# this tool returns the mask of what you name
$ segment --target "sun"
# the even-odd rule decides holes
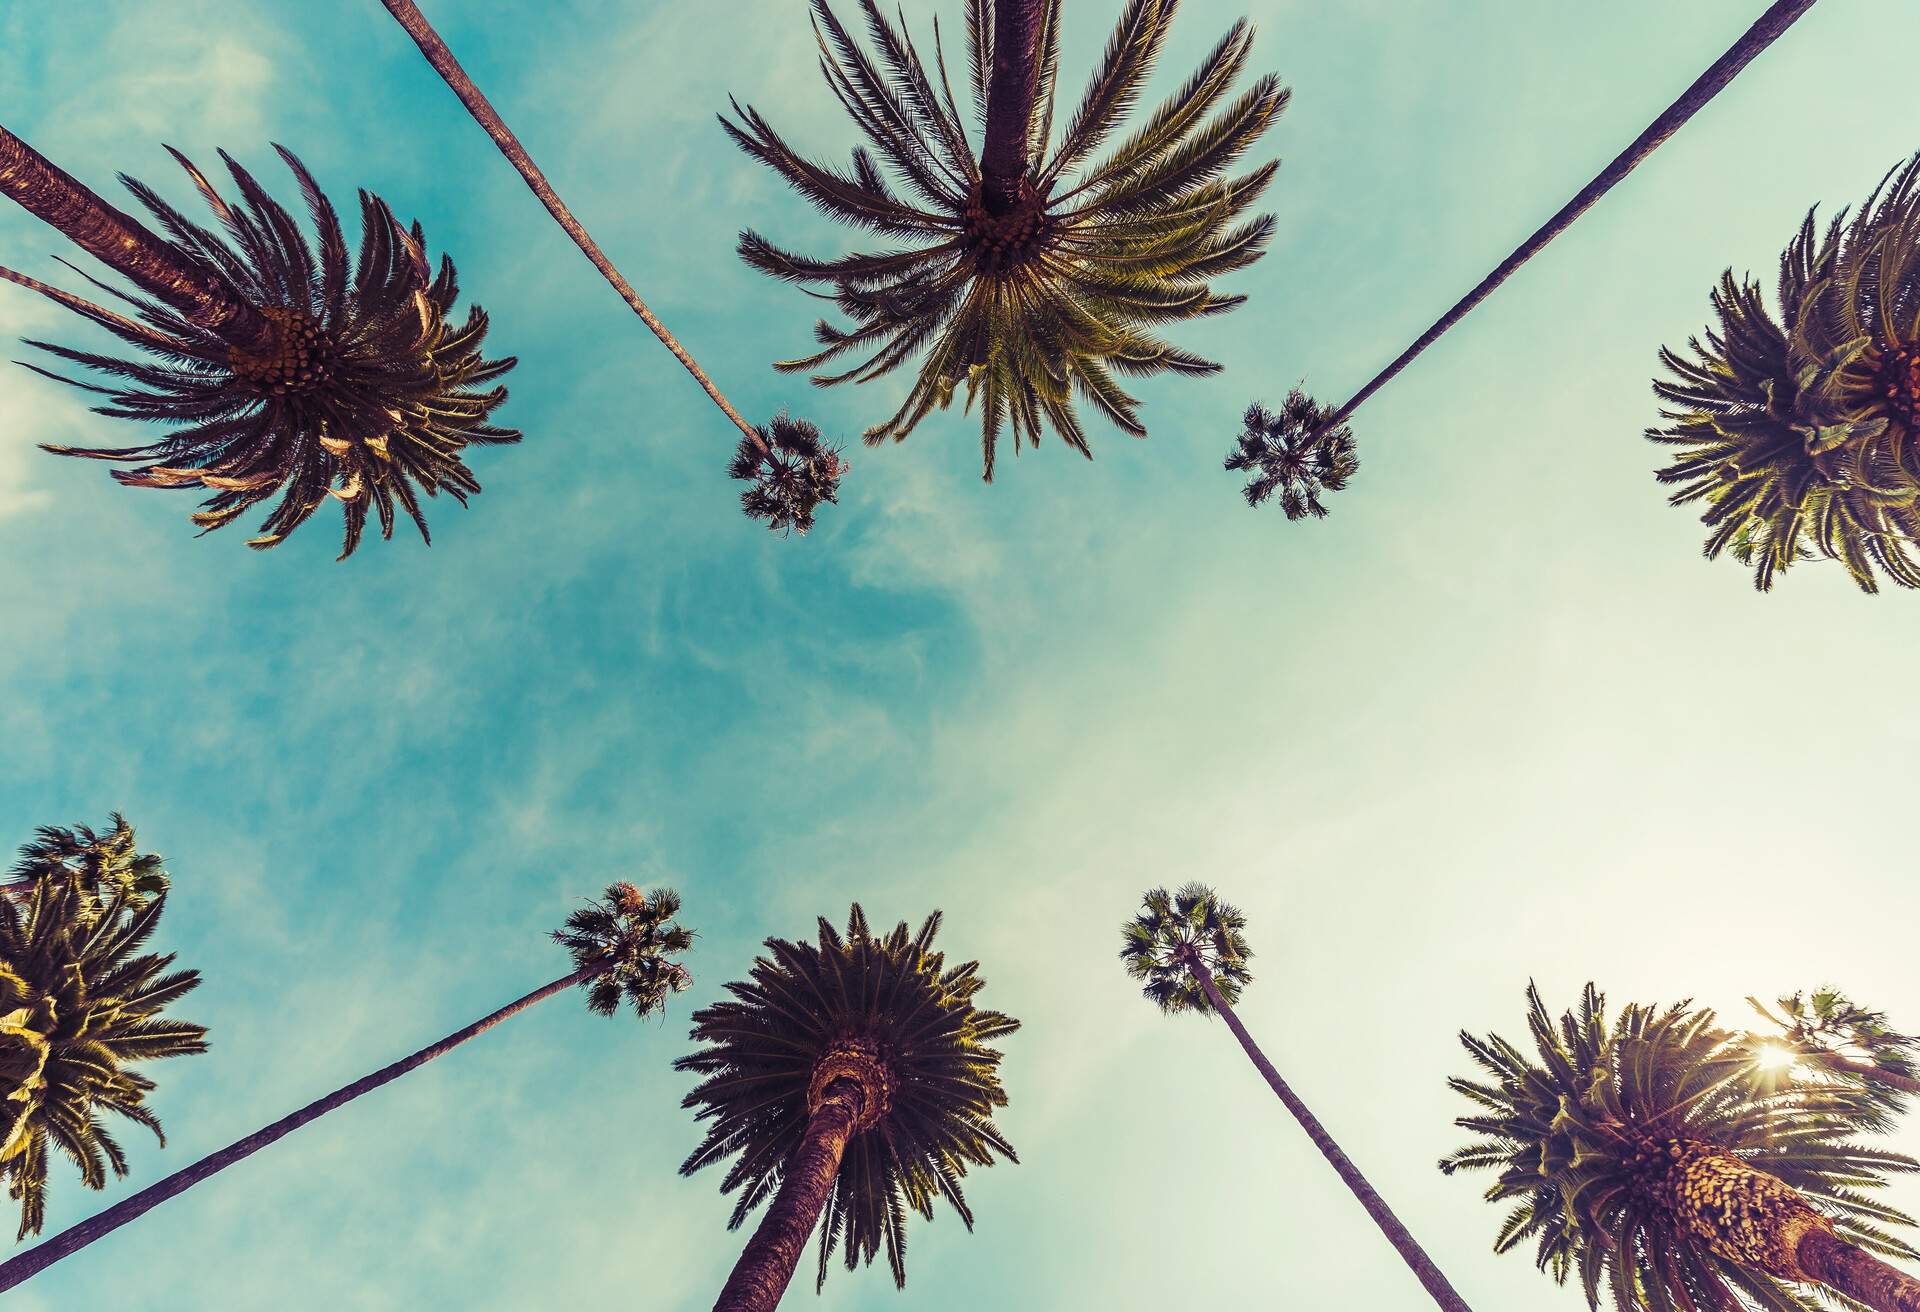
[[[1798,1054],[1788,1047],[1777,1044],[1765,1044],[1756,1050],[1754,1058],[1755,1065],[1762,1071],[1771,1074],[1785,1074],[1798,1064]]]

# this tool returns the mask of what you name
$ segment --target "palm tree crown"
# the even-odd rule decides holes
[[[669,959],[693,947],[694,933],[673,922],[682,905],[676,891],[663,887],[644,892],[629,882],[610,884],[602,897],[570,913],[563,928],[551,937],[568,950],[578,968],[598,971],[582,981],[591,1011],[604,1016],[615,1015],[623,1001],[629,1004],[637,1017],[645,1018],[662,1010],[669,995],[685,991],[692,984],[688,968]]]
[[[87,1188],[103,1189],[109,1172],[124,1177],[128,1165],[122,1148],[98,1115],[106,1111],[151,1130],[164,1143],[160,1123],[145,1101],[155,1083],[132,1068],[142,1061],[205,1051],[205,1027],[164,1017],[164,1011],[198,984],[198,971],[169,969],[174,956],[142,951],[165,909],[165,895],[120,885],[101,898],[82,878],[44,878],[21,903],[0,897],[0,1097],[0,1169],[21,1209],[19,1238],[38,1232],[43,1224],[50,1144],[76,1165]]]
[[[1877,187],[1850,222],[1843,210],[1820,232],[1811,211],[1783,256],[1778,284],[1779,318],[1770,313],[1758,284],[1725,273],[1711,300],[1720,325],[1690,342],[1690,355],[1663,348],[1660,359],[1673,376],[1655,382],[1667,426],[1649,430],[1648,438],[1680,449],[1657,477],[1677,487],[1672,504],[1703,503],[1709,559],[1726,552],[1750,567],[1761,591],[1795,562],[1822,556],[1839,561],[1864,591],[1875,591],[1880,574],[1903,587],[1920,587],[1920,567],[1908,550],[1920,527],[1920,154]]]
[[[1154,888],[1144,895],[1142,910],[1122,927],[1123,945],[1120,955],[1130,976],[1142,983],[1142,993],[1166,1012],[1212,1012],[1213,1005],[1188,965],[1196,960],[1210,971],[1216,987],[1229,1006],[1238,1003],[1243,987],[1253,979],[1245,963],[1252,954],[1244,939],[1245,916],[1204,885],[1189,882],[1176,893]]]
[[[1245,413],[1243,430],[1224,462],[1226,470],[1251,474],[1243,493],[1249,505],[1257,507],[1278,493],[1283,512],[1290,521],[1309,516],[1324,518],[1328,512],[1320,498],[1321,493],[1342,491],[1359,469],[1353,433],[1346,424],[1330,425],[1333,408],[1319,405],[1297,388],[1291,391],[1278,414],[1256,403]]]
[[[1035,93],[1021,153],[1030,165],[1007,205],[988,194],[936,39],[936,81],[909,36],[889,22],[873,0],[859,0],[877,62],[822,0],[811,0],[825,77],[866,140],[845,171],[800,157],[757,111],[734,104],[739,121],[722,120],[732,138],[825,213],[894,242],[894,248],[820,260],[786,251],[752,231],[742,235],[740,253],[754,267],[832,298],[853,327],[817,324],[820,352],[776,364],[784,371],[812,371],[848,355],[865,354],[857,364],[812,379],[822,385],[874,380],[921,356],[918,378],[897,413],[864,434],[870,443],[903,438],[934,408],[947,408],[963,384],[967,406],[980,408],[985,475],[991,480],[1001,430],[1037,446],[1043,426],[1089,457],[1092,453],[1072,402],[1076,394],[1130,435],[1145,436],[1136,405],[1115,376],[1214,372],[1219,366],[1155,337],[1155,325],[1230,310],[1245,298],[1215,294],[1209,282],[1258,260],[1274,227],[1269,216],[1238,222],[1273,178],[1274,161],[1236,178],[1224,176],[1283,112],[1289,93],[1270,74],[1224,105],[1250,54],[1251,30],[1237,22],[1184,87],[1097,162],[1092,162],[1139,98],[1171,24],[1178,0],[1129,0],[1088,91],[1057,142],[1052,141],[1061,0],[1045,0],[1040,16]],[[974,112],[987,125],[995,35],[990,0],[966,0]]]
[[[709,1125],[704,1140],[680,1168],[688,1174],[729,1157],[737,1158],[722,1181],[722,1192],[740,1194],[729,1224],[737,1228],[777,1187],[828,1084],[851,1079],[862,1085],[859,1127],[848,1143],[819,1227],[819,1282],[838,1244],[850,1271],[884,1247],[896,1284],[903,1285],[906,1210],[931,1220],[935,1198],[945,1198],[970,1229],[973,1219],[960,1185],[968,1167],[1018,1158],[992,1122],[994,1110],[1008,1103],[997,1073],[1002,1054],[987,1043],[1019,1028],[1016,1019],[973,1005],[983,984],[976,961],[950,967],[932,945],[942,919],[937,911],[913,934],[904,921],[882,938],[871,933],[863,910],[855,903],[844,936],[820,918],[817,943],[768,939],[747,980],[726,986],[732,997],[694,1013],[693,1037],[706,1046],[676,1061],[676,1068],[707,1077],[684,1100]]]
[[[133,827],[120,813],[111,814],[112,828],[102,833],[82,824],[71,829],[49,826],[38,828],[35,839],[20,848],[20,857],[3,887],[6,892],[25,893],[41,881],[75,884],[89,913],[120,891],[140,901],[166,891],[167,879],[161,855],[137,851]]]
[[[821,503],[836,503],[839,482],[848,467],[838,450],[825,441],[817,425],[782,414],[740,441],[728,470],[730,477],[748,484],[741,492],[741,506],[748,518],[765,520],[770,531],[807,533],[814,524],[815,511]]]
[[[1753,998],[1747,999],[1757,1012],[1778,1029],[1777,1035],[1748,1035],[1750,1045],[1763,1054],[1780,1047],[1826,1074],[1853,1079],[1865,1095],[1892,1115],[1906,1110],[1908,1097],[1920,1091],[1920,1037],[1895,1030],[1885,1012],[1861,1006],[1833,987],[1823,987],[1808,993],[1795,993],[1778,999],[1771,1009]]]
[[[1863,1249],[1911,1257],[1914,1251],[1877,1228],[1880,1222],[1911,1224],[1907,1217],[1861,1192],[1883,1185],[1885,1173],[1920,1169],[1910,1158],[1853,1143],[1853,1135],[1879,1127],[1879,1114],[1859,1095],[1834,1086],[1755,1077],[1747,1049],[1736,1037],[1715,1027],[1713,1014],[1681,1004],[1665,1008],[1630,1006],[1609,1026],[1604,998],[1589,985],[1578,1008],[1552,1020],[1534,987],[1528,989],[1529,1027],[1538,1060],[1498,1036],[1460,1038],[1487,1080],[1451,1079],[1448,1084],[1480,1108],[1456,1124],[1485,1137],[1441,1161],[1442,1172],[1485,1168],[1499,1173],[1487,1200],[1518,1200],[1497,1232],[1497,1253],[1534,1239],[1536,1264],[1562,1282],[1577,1271],[1590,1306],[1598,1307],[1603,1285],[1614,1306],[1632,1312],[1673,1312],[1674,1308],[1811,1310],[1824,1305],[1793,1286],[1804,1279],[1794,1248],[1807,1229],[1835,1231]],[[1824,1217],[1804,1201],[1817,1198],[1826,1208]]]
[[[344,506],[343,560],[358,545],[371,507],[385,537],[391,537],[398,505],[429,538],[418,494],[446,493],[461,504],[481,487],[462,457],[467,445],[517,443],[521,434],[486,422],[507,392],[490,384],[516,362],[480,354],[489,321],[476,306],[460,324],[448,319],[459,292],[454,266],[443,256],[436,277],[428,264],[421,225],[405,230],[380,198],[361,191],[361,247],[352,256],[334,208],[297,157],[276,146],[302,189],[318,242],[236,162],[222,154],[242,199],[231,205],[189,160],[173,152],[225,229],[225,237],[194,224],[141,182],[121,179],[168,233],[174,260],[212,284],[231,287],[273,325],[271,349],[251,354],[157,299],[126,296],[139,318],[128,318],[3,270],[0,274],[52,297],[153,358],[145,363],[35,341],[29,344],[103,374],[112,384],[101,388],[37,368],[43,374],[105,396],[96,413],[173,426],[169,435],[144,446],[94,449],[47,445],[55,453],[131,464],[113,476],[127,486],[202,489],[211,493],[192,521],[206,530],[222,527],[279,493],[251,546],[264,549],[280,542],[331,498]]]

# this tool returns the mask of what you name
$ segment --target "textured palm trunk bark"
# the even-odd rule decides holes
[[[1332,431],[1527,262],[1570,226],[1725,88],[1742,69],[1789,29],[1816,0],[1776,0],[1752,26],[1633,142],[1400,355],[1376,375],[1321,426],[1321,433]]]
[[[782,1298],[810,1236],[831,1193],[845,1150],[859,1118],[859,1093],[853,1085],[845,1084],[827,1094],[809,1120],[800,1145],[784,1170],[779,1190],[735,1265],[715,1305],[714,1312],[772,1312]]]
[[[347,1085],[189,1165],[0,1265],[0,1292],[13,1288],[57,1261],[94,1242],[196,1184],[268,1146],[306,1124],[410,1072],[541,1001],[603,972],[609,965],[595,964],[575,971],[525,995],[485,1017],[408,1056]]]
[[[1920,1312],[1920,1282],[1826,1230],[1810,1232],[1797,1247],[1797,1260],[1808,1276],[1878,1312]]]
[[[765,440],[732,405],[687,350],[652,311],[555,192],[547,178],[412,0],[381,0],[429,62],[563,230],[627,304],[721,410],[763,454],[769,454]]]
[[[1030,138],[1038,78],[1039,42],[1047,0],[994,0],[993,60],[989,77],[987,115],[981,161],[982,197],[989,214],[1006,214],[1020,201],[1020,187],[1030,171]]]
[[[1209,968],[1197,959],[1188,962],[1188,967],[1259,1072],[1370,1216],[1436,1304],[1447,1312],[1471,1312],[1471,1309],[1363,1175],[1267,1059],[1219,991]]]
[[[96,258],[238,351],[258,354],[272,348],[274,328],[258,308],[243,300],[225,280],[182,263],[165,241],[96,194],[8,130],[0,126],[0,191]]]
[[[1667,1150],[1677,1160],[1662,1182],[1668,1207],[1720,1257],[1787,1281],[1823,1284],[1878,1312],[1920,1312],[1920,1283],[1837,1235],[1831,1223],[1803,1195],[1782,1180],[1708,1144],[1676,1143]]]

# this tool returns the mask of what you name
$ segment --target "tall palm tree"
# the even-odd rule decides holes
[[[1494,1242],[1498,1253],[1534,1239],[1536,1264],[1562,1283],[1577,1271],[1590,1308],[1605,1295],[1623,1312],[1743,1312],[1814,1312],[1835,1295],[1842,1306],[1884,1312],[1920,1312],[1920,1282],[1874,1256],[1920,1257],[1918,1252],[1879,1227],[1913,1221],[1870,1196],[1890,1172],[1920,1171],[1920,1162],[1854,1141],[1859,1133],[1884,1128],[1884,1113],[1856,1090],[1828,1082],[1755,1078],[1747,1045],[1691,1005],[1627,1007],[1609,1024],[1604,998],[1589,984],[1578,1008],[1551,1019],[1534,987],[1528,987],[1528,1024],[1537,1058],[1499,1037],[1460,1036],[1484,1078],[1448,1081],[1477,1108],[1456,1124],[1483,1137],[1442,1161],[1442,1172],[1481,1169],[1499,1172],[1488,1201],[1516,1200]]]
[[[1773,1009],[1750,997],[1747,1001],[1779,1031],[1773,1036],[1748,1036],[1765,1057],[1777,1053],[1832,1075],[1859,1081],[1863,1089],[1877,1092],[1890,1111],[1904,1110],[1909,1095],[1920,1095],[1920,1037],[1895,1030],[1884,1012],[1859,1006],[1841,991],[1826,986],[1808,993],[1797,993],[1778,999]]]
[[[569,951],[575,969],[431,1044],[338,1089],[196,1161],[0,1265],[0,1292],[11,1289],[53,1264],[137,1218],[171,1198],[266,1147],[312,1121],[420,1067],[538,1003],[577,985],[585,989],[590,1010],[611,1017],[626,1003],[642,1019],[663,1009],[668,997],[691,986],[687,968],[670,959],[692,946],[692,932],[672,922],[681,905],[677,893],[663,888],[644,893],[629,883],[609,885],[603,897],[574,911],[553,938]]]
[[[96,413],[168,426],[169,434],[143,446],[92,449],[47,444],[49,452],[133,465],[112,473],[122,485],[208,491],[194,523],[210,532],[278,494],[280,498],[248,546],[274,547],[331,499],[344,508],[343,560],[358,545],[371,507],[389,538],[399,505],[428,539],[418,493],[446,492],[462,504],[481,487],[462,457],[467,446],[518,442],[521,434],[487,422],[506,396],[504,387],[483,388],[516,363],[481,356],[487,316],[475,306],[461,325],[448,320],[459,290],[454,267],[444,256],[435,277],[418,222],[408,232],[379,197],[361,191],[361,241],[357,259],[350,254],[336,211],[298,158],[276,146],[301,187],[317,242],[246,170],[222,152],[241,199],[230,204],[186,157],[170,149],[219,220],[226,236],[195,225],[148,187],[123,175],[122,181],[168,234],[162,238],[113,206],[0,127],[0,190],[131,282],[139,297],[96,284],[134,307],[130,318],[6,268],[0,278],[33,290],[100,326],[149,358],[143,362],[37,342],[29,344],[102,375],[108,385],[85,383],[30,365],[36,372],[104,397]]]
[[[693,1037],[705,1045],[675,1064],[705,1077],[684,1102],[712,1125],[680,1170],[685,1174],[736,1157],[721,1184],[722,1193],[740,1192],[729,1226],[736,1229],[769,1196],[773,1200],[735,1265],[715,1305],[716,1312],[767,1312],[779,1303],[815,1224],[819,1223],[819,1285],[837,1245],[850,1271],[885,1248],[896,1286],[903,1287],[906,1211],[931,1219],[935,1198],[944,1197],[971,1230],[973,1217],[960,1187],[968,1165],[991,1166],[995,1155],[1018,1160],[991,1120],[1007,1099],[998,1079],[999,1052],[986,1044],[1019,1028],[1016,1020],[972,1003],[983,984],[974,961],[949,968],[932,946],[942,915],[935,911],[913,935],[904,921],[883,938],[872,934],[861,906],[853,905],[844,937],[821,917],[817,944],[769,938],[747,981],[727,985],[731,998],[695,1012]]]
[[[1283,112],[1289,94],[1271,74],[1226,100],[1250,56],[1252,29],[1237,21],[1184,86],[1095,163],[1145,86],[1173,20],[1178,0],[1128,0],[1089,88],[1057,141],[1053,137],[1061,0],[966,0],[971,87],[983,143],[975,156],[950,82],[936,24],[934,76],[905,30],[889,22],[874,0],[858,0],[874,55],[841,24],[826,0],[811,0],[828,85],[866,140],[844,170],[805,159],[750,105],[721,120],[734,140],[824,213],[895,243],[888,249],[821,260],[784,250],[751,230],[741,236],[741,256],[760,270],[831,298],[853,327],[817,324],[818,353],[776,363],[781,371],[815,371],[847,355],[865,355],[857,364],[812,377],[818,385],[875,380],[919,357],[918,376],[897,413],[865,431],[867,443],[904,439],[934,408],[946,409],[964,384],[967,408],[979,407],[985,477],[991,481],[1000,433],[1037,446],[1046,426],[1089,459],[1092,452],[1073,405],[1076,395],[1129,435],[1147,434],[1120,376],[1212,373],[1220,366],[1154,336],[1157,324],[1229,311],[1246,298],[1214,293],[1209,282],[1258,260],[1274,228],[1269,215],[1236,223],[1269,185],[1277,160],[1236,178],[1227,174]]]
[[[1877,591],[1876,571],[1901,587],[1920,587],[1920,564],[1908,550],[1920,530],[1920,190],[1920,154],[1886,176],[1849,223],[1843,210],[1819,233],[1811,211],[1782,258],[1778,287],[1780,318],[1774,319],[1757,284],[1725,273],[1711,300],[1720,325],[1690,342],[1690,357],[1664,348],[1660,358],[1674,376],[1654,383],[1668,426],[1648,431],[1649,439],[1680,448],[1658,479],[1677,486],[1671,504],[1704,503],[1708,558],[1727,552],[1753,569],[1756,587],[1764,592],[1794,562],[1821,556],[1840,562],[1862,591]]]
[[[44,1222],[50,1147],[73,1162],[87,1188],[98,1189],[128,1171],[125,1153],[101,1117],[106,1112],[150,1130],[164,1144],[160,1122],[146,1102],[156,1083],[136,1069],[144,1062],[206,1051],[205,1027],[166,1016],[167,1009],[199,984],[198,971],[170,969],[175,956],[143,951],[165,910],[166,880],[155,859],[127,862],[142,869],[139,878],[95,882],[88,873],[57,860],[28,856],[22,865],[38,864],[40,873],[22,898],[0,898],[0,1174],[20,1208],[19,1239],[39,1232]],[[71,830],[41,830],[41,846],[75,837]]]
[[[1449,1312],[1471,1312],[1467,1304],[1342,1149],[1265,1056],[1232,1009],[1252,977],[1246,963],[1252,954],[1244,938],[1245,916],[1203,884],[1189,883],[1173,894],[1158,888],[1144,894],[1142,910],[1123,926],[1121,956],[1129,975],[1142,983],[1142,993],[1165,1013],[1219,1014],[1253,1064],[1378,1227],[1437,1305]]]
[[[1327,409],[1316,428],[1294,437],[1310,446],[1318,436],[1342,433],[1347,420],[1369,398],[1388,383],[1573,223],[1701,110],[1751,62],[1791,27],[1813,4],[1815,0],[1775,0],[1752,26],[1611,162],[1393,360],[1337,409]],[[1233,463],[1230,451],[1228,469],[1246,468]],[[1258,504],[1249,486],[1249,504]]]
[[[112,828],[100,833],[82,824],[71,829],[48,826],[38,829],[35,839],[21,848],[19,860],[5,883],[0,883],[0,896],[24,896],[43,881],[75,882],[86,907],[90,910],[119,890],[144,899],[166,891],[167,879],[162,856],[138,851],[134,828],[120,813],[111,815]]]
[[[655,336],[668,349],[742,435],[729,469],[730,476],[748,484],[741,494],[742,509],[750,519],[764,519],[772,531],[805,533],[812,525],[818,504],[836,502],[838,485],[848,466],[837,450],[823,441],[814,425],[779,414],[766,427],[749,424],[688,351],[655,314],[562,201],[541,170],[412,0],[381,1],[562,229]]]

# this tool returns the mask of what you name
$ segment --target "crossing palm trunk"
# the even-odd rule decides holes
[[[714,1307],[714,1312],[772,1312],[783,1296],[807,1242],[831,1194],[847,1146],[859,1120],[861,1101],[856,1085],[842,1083],[830,1088],[810,1116],[798,1148],[783,1170],[781,1186],[739,1257]]]
[[[981,165],[983,199],[990,214],[1001,214],[1013,208],[1021,198],[1021,186],[1030,172],[1030,135],[1038,82],[1040,37],[1048,0],[994,0],[992,63],[989,77],[987,113]]]
[[[1196,957],[1190,957],[1185,964],[1262,1076],[1357,1199],[1438,1306],[1448,1312],[1471,1312],[1470,1308],[1362,1174],[1267,1059],[1219,991],[1209,968]]]
[[[654,313],[555,192],[547,178],[412,0],[381,0],[437,72],[555,220],[611,286],[737,428],[765,455],[769,452],[765,441],[731,404],[695,359]]]
[[[538,1003],[605,971],[613,962],[591,964],[547,984],[442,1039],[349,1084],[208,1155],[0,1265],[0,1293],[9,1290],[58,1261],[132,1221],[162,1203],[275,1142],[308,1123],[412,1071]]]
[[[1838,1053],[1823,1051],[1815,1051],[1807,1054],[1805,1059],[1836,1073],[1845,1074],[1869,1081],[1877,1082],[1910,1094],[1920,1095],[1920,1079],[1883,1068],[1875,1064],[1855,1060]]]
[[[217,274],[183,261],[171,245],[65,172],[7,129],[0,127],[0,194],[6,195],[90,254],[197,325],[211,331],[236,350],[253,355],[271,349],[275,334],[271,322]]]
[[[1725,88],[1741,70],[1775,41],[1814,4],[1815,0],[1776,0],[1742,36],[1620,154],[1393,361],[1366,383],[1320,427],[1320,432],[1332,432],[1360,406],[1484,300],[1510,276],[1564,231]]]

